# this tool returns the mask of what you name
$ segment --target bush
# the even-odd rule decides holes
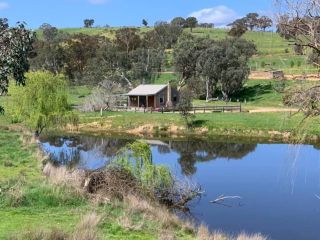
[[[293,68],[295,66],[295,62],[292,60],[290,63],[290,67]]]

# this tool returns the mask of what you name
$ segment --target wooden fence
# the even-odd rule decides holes
[[[227,105],[223,106],[194,106],[190,108],[190,112],[196,113],[200,113],[219,112],[242,112],[242,107],[240,103],[239,105],[235,105],[231,106]],[[163,113],[167,112],[171,112],[176,113],[174,112],[179,112],[181,111],[177,108],[173,107],[174,108],[168,108],[164,107],[155,109],[153,108],[137,108],[119,107],[115,107],[114,110],[121,111],[131,111],[148,113],[159,112]]]

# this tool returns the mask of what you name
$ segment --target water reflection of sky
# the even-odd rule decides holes
[[[179,142],[171,141],[150,141],[154,163],[168,165],[176,175],[190,177],[199,183],[205,191],[205,195],[198,201],[191,205],[192,214],[200,222],[204,222],[209,225],[211,229],[220,230],[232,233],[237,233],[244,231],[251,233],[260,232],[274,239],[320,239],[320,200],[316,198],[316,194],[320,195],[320,151],[310,145],[262,144],[221,143],[192,141]],[[85,138],[74,140],[53,141],[55,145],[44,140],[43,148],[52,154],[52,158],[61,163],[70,163],[75,167],[93,169],[103,167],[117,151],[121,147],[133,140],[109,139],[96,139]],[[238,195],[243,199],[226,202],[233,207],[212,204],[208,202],[223,194],[228,195]]]

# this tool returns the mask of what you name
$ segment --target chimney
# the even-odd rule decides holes
[[[173,106],[172,99],[172,89],[170,83],[170,81],[167,86],[167,100],[166,107],[171,107]]]

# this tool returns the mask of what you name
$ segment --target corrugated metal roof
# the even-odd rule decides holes
[[[146,96],[155,95],[167,87],[167,85],[153,85],[149,84],[151,85],[140,85],[136,88],[130,91],[127,95],[130,96]]]

